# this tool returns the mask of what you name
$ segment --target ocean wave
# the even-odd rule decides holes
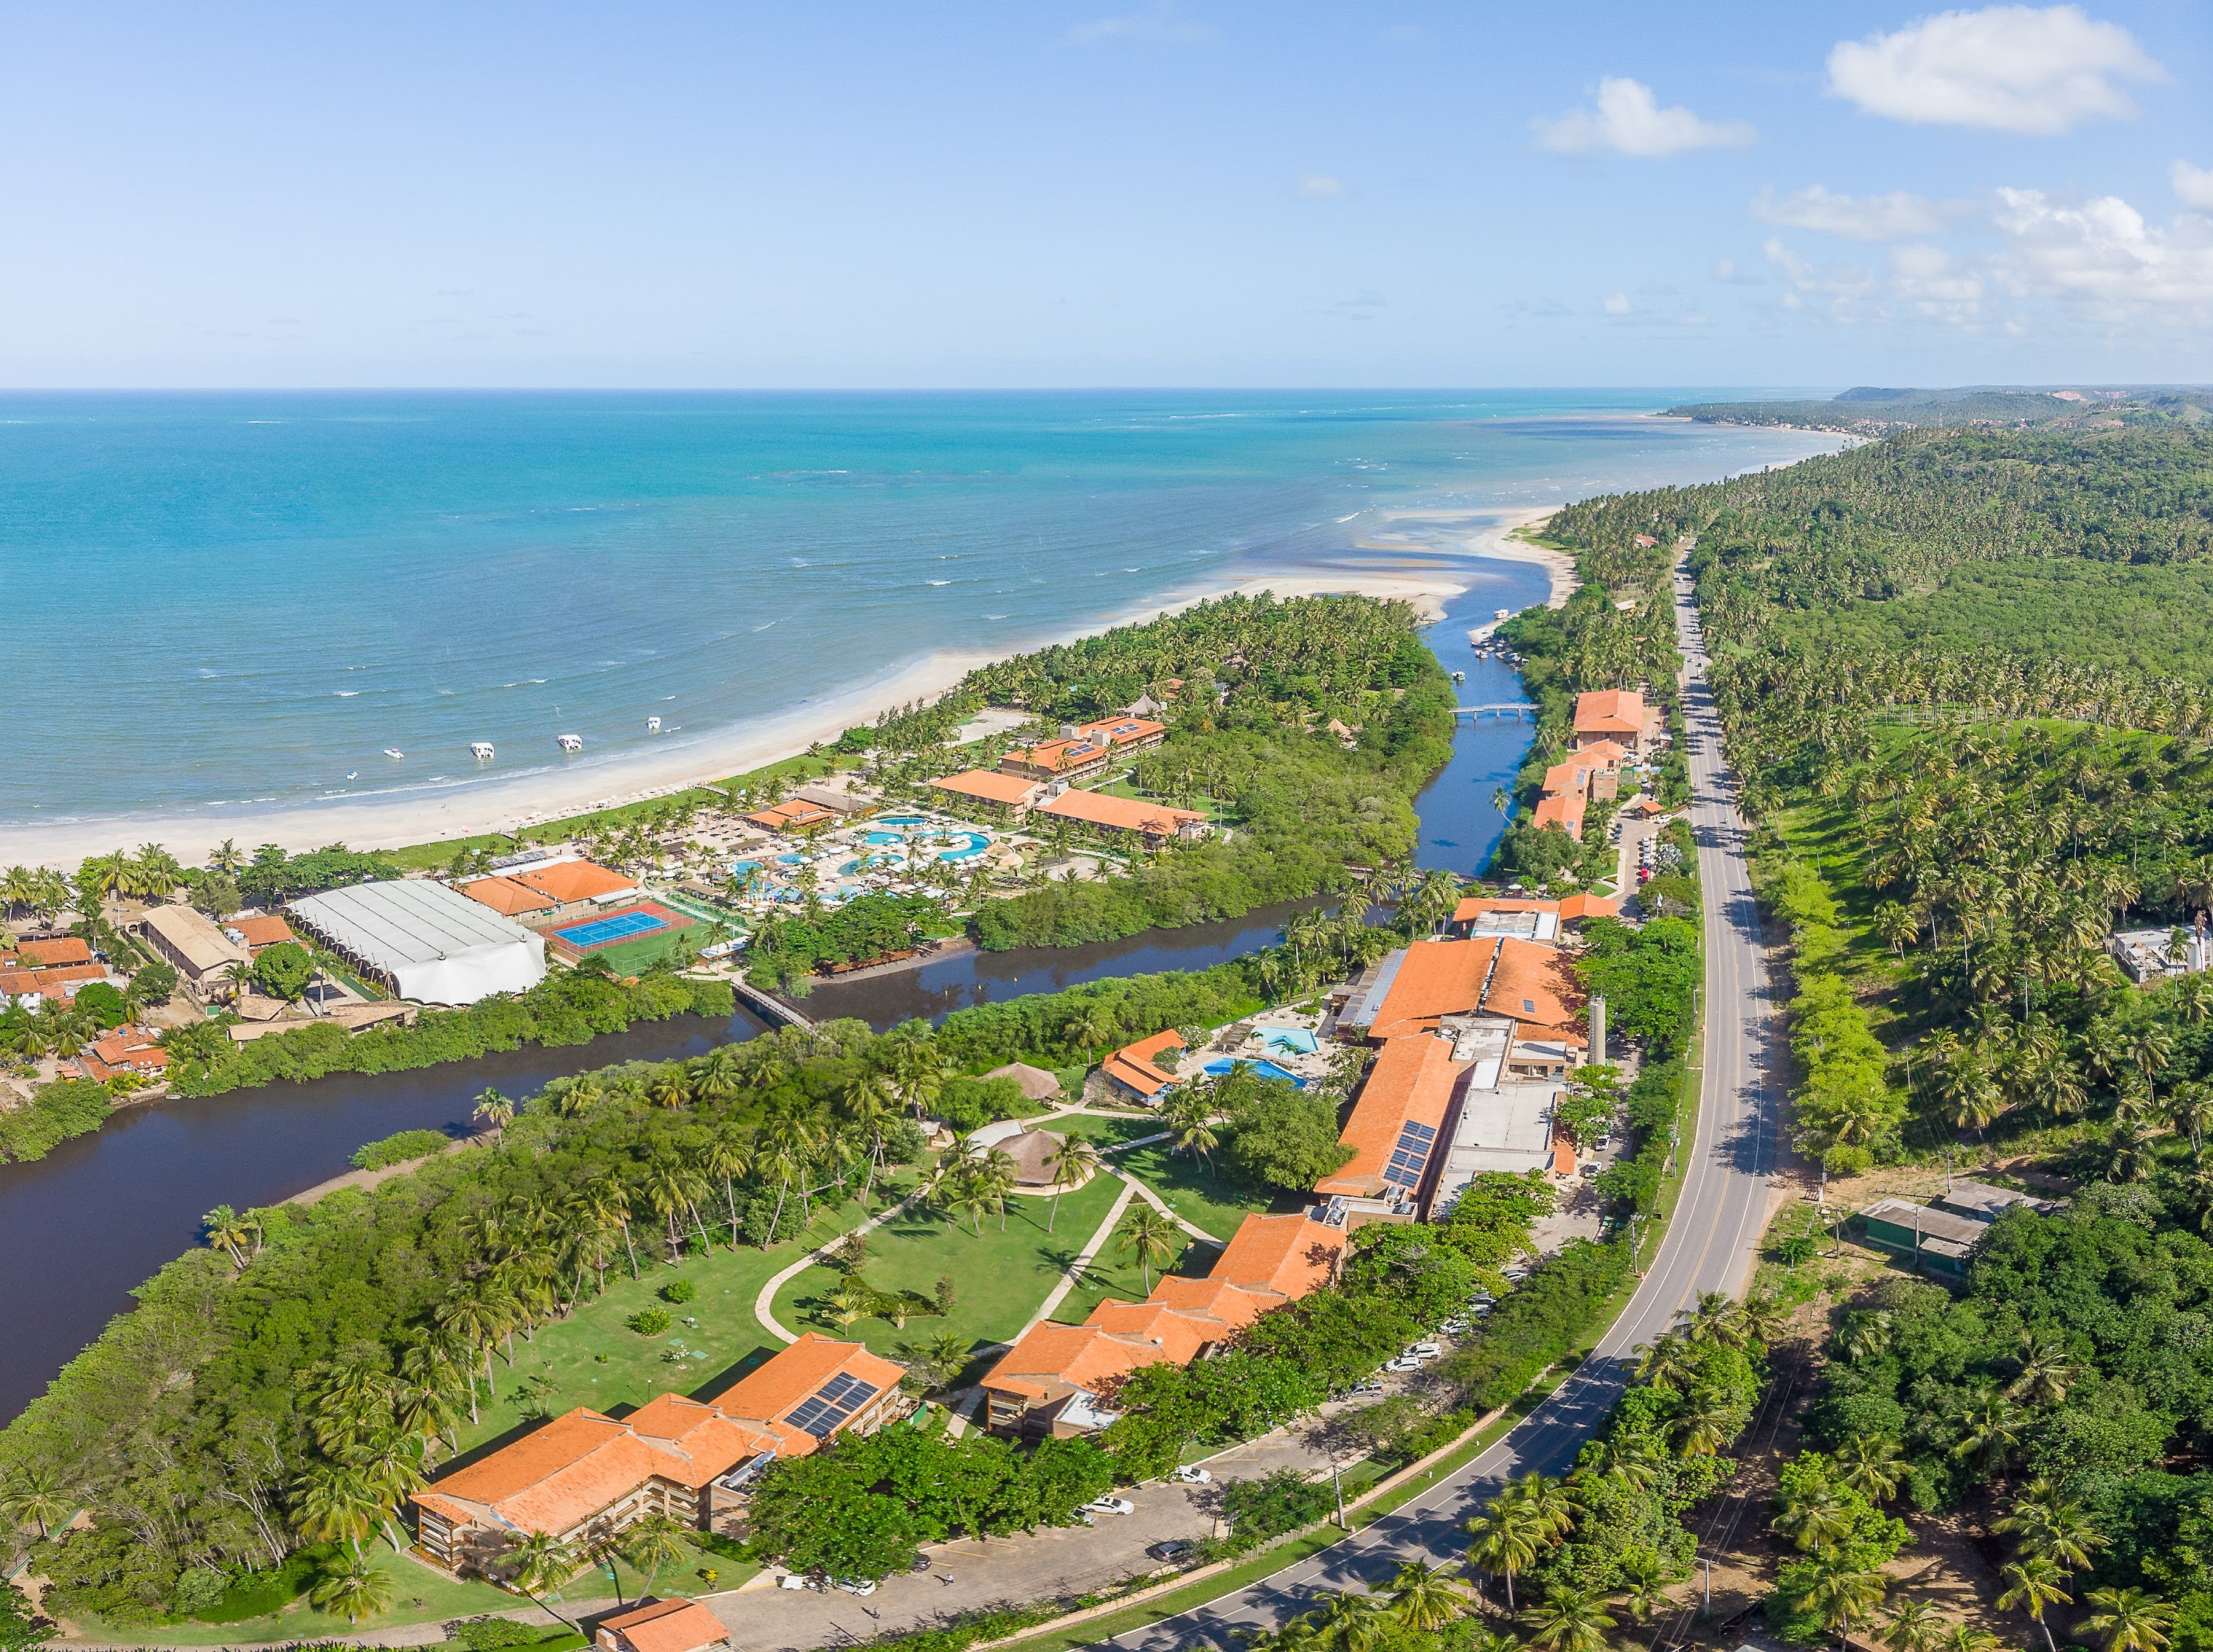
[[[362,691],[334,691],[335,696],[338,698],[351,698],[357,697]]]

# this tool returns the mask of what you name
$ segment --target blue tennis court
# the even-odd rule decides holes
[[[641,905],[549,931],[552,937],[567,948],[579,953],[612,945],[670,928],[687,925],[691,921],[662,908]]]

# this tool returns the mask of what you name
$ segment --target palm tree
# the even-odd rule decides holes
[[[1882,1503],[1894,1497],[1906,1473],[1902,1450],[1898,1442],[1886,1438],[1856,1436],[1835,1453],[1838,1483],[1868,1497],[1873,1503]]]
[[[2174,1607],[2143,1590],[2131,1588],[2111,1588],[2089,1592],[2087,1600],[2099,1609],[2085,1620],[2084,1627],[2104,1642],[2107,1652],[2161,1652],[2176,1615]]]
[[[1805,1594],[1806,1602],[1842,1643],[1848,1641],[1853,1625],[1864,1620],[1882,1600],[1890,1580],[1881,1570],[1858,1566],[1844,1548],[1828,1549],[1819,1556]]]
[[[554,1533],[532,1531],[513,1543],[504,1553],[511,1581],[521,1589],[533,1595],[556,1589],[576,1571],[579,1563],[577,1555]]]
[[[1945,1621],[1930,1601],[1909,1598],[1891,1611],[1878,1637],[1893,1652],[1935,1652]]]
[[[652,1515],[637,1522],[625,1533],[622,1551],[648,1586],[659,1572],[689,1558],[694,1552],[682,1525],[666,1515]]]
[[[503,1136],[504,1130],[511,1124],[515,1115],[515,1103],[494,1088],[487,1088],[476,1099],[472,1113],[472,1118],[491,1126],[497,1136]]]
[[[1095,1143],[1087,1137],[1072,1133],[1063,1139],[1060,1147],[1050,1155],[1046,1163],[1051,1173],[1054,1195],[1048,1226],[1048,1234],[1053,1234],[1057,1222],[1058,1210],[1063,1192],[1082,1185],[1095,1172],[1104,1168],[1105,1161]]]
[[[1550,1533],[1541,1515],[1524,1500],[1503,1492],[1464,1526],[1471,1539],[1469,1555],[1482,1569],[1499,1575],[1503,1580],[1509,1612],[1514,1611],[1513,1576],[1533,1564],[1550,1539]]]
[[[1986,1631],[1974,1629],[1963,1623],[1954,1623],[1935,1643],[1934,1652],[2001,1652],[2002,1643],[1997,1637]]]
[[[325,1572],[309,1593],[310,1603],[320,1610],[344,1614],[350,1625],[389,1609],[395,1594],[392,1582],[357,1551],[351,1558],[342,1558],[338,1565]]]
[[[2072,1598],[2064,1587],[2064,1575],[2051,1560],[2034,1556],[2024,1556],[2000,1568],[2000,1576],[2009,1586],[1997,1600],[2001,1610],[2020,1607],[2032,1617],[2044,1634],[2049,1652],[2056,1652],[2056,1645],[2043,1615],[2048,1607],[2070,1601]]]
[[[1540,1604],[1521,1613],[1521,1620],[1530,1631],[1525,1644],[1539,1652],[1606,1652],[1606,1633],[1618,1621],[1606,1611],[1601,1600],[1558,1584],[1547,1589]]]
[[[735,1202],[734,1182],[751,1167],[751,1155],[745,1135],[732,1126],[716,1131],[702,1149],[698,1162],[700,1170],[710,1178],[720,1180],[725,1191],[726,1210],[730,1223],[731,1246],[735,1252],[740,1241],[740,1218]]]
[[[1117,1257],[1129,1256],[1141,1262],[1148,1295],[1151,1289],[1151,1271],[1155,1265],[1165,1266],[1174,1253],[1174,1241],[1179,1230],[1174,1222],[1148,1203],[1142,1200],[1134,1203],[1114,1236]]]
[[[15,1529],[27,1522],[35,1525],[41,1540],[46,1539],[51,1527],[66,1519],[72,1511],[72,1498],[48,1469],[27,1464],[20,1466],[4,1483],[0,1483],[0,1512]]]
[[[251,1241],[254,1231],[252,1226],[225,1203],[217,1206],[201,1219],[203,1227],[210,1243],[222,1246],[230,1253],[235,1267],[242,1270],[246,1262],[241,1248]]]
[[[1451,1576],[1450,1569],[1436,1569],[1418,1559],[1402,1565],[1393,1577],[1389,1598],[1392,1612],[1402,1625],[1424,1633],[1442,1631],[1466,1611],[1469,1597],[1467,1588]]]
[[[1381,1601],[1366,1594],[1340,1593],[1333,1596],[1320,1613],[1316,1625],[1320,1637],[1338,1652],[1372,1652],[1386,1637],[1391,1626],[1391,1615]]]
[[[312,1540],[349,1543],[357,1561],[361,1556],[360,1540],[374,1531],[387,1505],[384,1497],[363,1470],[344,1466],[319,1465],[302,1476],[295,1521],[301,1533]]]
[[[1819,1495],[1783,1500],[1770,1527],[1790,1538],[1801,1551],[1822,1552],[1850,1534],[1855,1524],[1852,1509],[1845,1499],[1826,1489]]]
[[[1953,1448],[1954,1456],[1975,1459],[1986,1474],[2000,1470],[2016,1446],[2024,1419],[2020,1409],[1993,1391],[1984,1394],[1967,1413],[1966,1435]]]
[[[2058,1335],[2025,1329],[2020,1333],[2020,1374],[2005,1391],[2009,1397],[2039,1405],[2055,1405],[2064,1399],[2075,1375],[2075,1367],[2069,1357],[2065,1340]]]

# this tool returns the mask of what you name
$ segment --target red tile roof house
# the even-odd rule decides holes
[[[840,1431],[871,1432],[899,1410],[901,1368],[852,1344],[808,1333],[710,1403],[664,1393],[621,1421],[582,1406],[554,1419],[506,1448],[444,1474],[414,1496],[419,1553],[451,1570],[492,1571],[509,1546],[531,1533],[547,1533],[570,1544],[619,1533],[649,1515],[665,1514],[696,1528],[728,1531],[739,1523],[751,1479],[777,1458],[804,1456]]]
[[[1001,1358],[981,1384],[989,1400],[988,1425],[995,1433],[1030,1438],[1069,1437],[1106,1427],[1115,1419],[1107,1398],[1121,1380],[1144,1366],[1168,1362],[1186,1364],[1218,1351],[1263,1312],[1303,1296],[1335,1279],[1344,1253],[1345,1232],[1301,1214],[1247,1216],[1205,1279],[1162,1278],[1144,1303],[1103,1301],[1080,1326],[1045,1322],[1032,1328]]]
[[[707,1652],[707,1649],[728,1645],[730,1633],[705,1606],[688,1600],[652,1600],[601,1620],[594,1629],[594,1644],[608,1652]]]
[[[1154,1104],[1178,1082],[1169,1070],[1158,1064],[1155,1059],[1171,1051],[1180,1052],[1185,1046],[1181,1033],[1171,1029],[1128,1045],[1112,1053],[1102,1064],[1101,1073],[1107,1084],[1148,1105]]]
[[[1577,697],[1575,712],[1575,742],[1578,750],[1608,741],[1626,748],[1631,754],[1643,754],[1649,741],[1651,718],[1640,689],[1585,692]]]
[[[78,1064],[88,1077],[102,1082],[126,1072],[149,1077],[158,1074],[170,1064],[170,1055],[155,1042],[155,1033],[149,1028],[128,1027],[114,1029],[84,1048],[77,1058]]]

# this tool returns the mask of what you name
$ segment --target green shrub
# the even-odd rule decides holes
[[[357,1169],[377,1170],[445,1150],[451,1140],[442,1132],[429,1129],[411,1129],[362,1146],[351,1155],[351,1162]]]
[[[690,1279],[677,1279],[661,1287],[658,1295],[668,1303],[680,1305],[692,1301],[698,1295],[696,1283]]]
[[[668,1331],[673,1323],[673,1318],[667,1310],[658,1307],[647,1307],[631,1315],[625,1322],[632,1331],[644,1336],[656,1336]]]

